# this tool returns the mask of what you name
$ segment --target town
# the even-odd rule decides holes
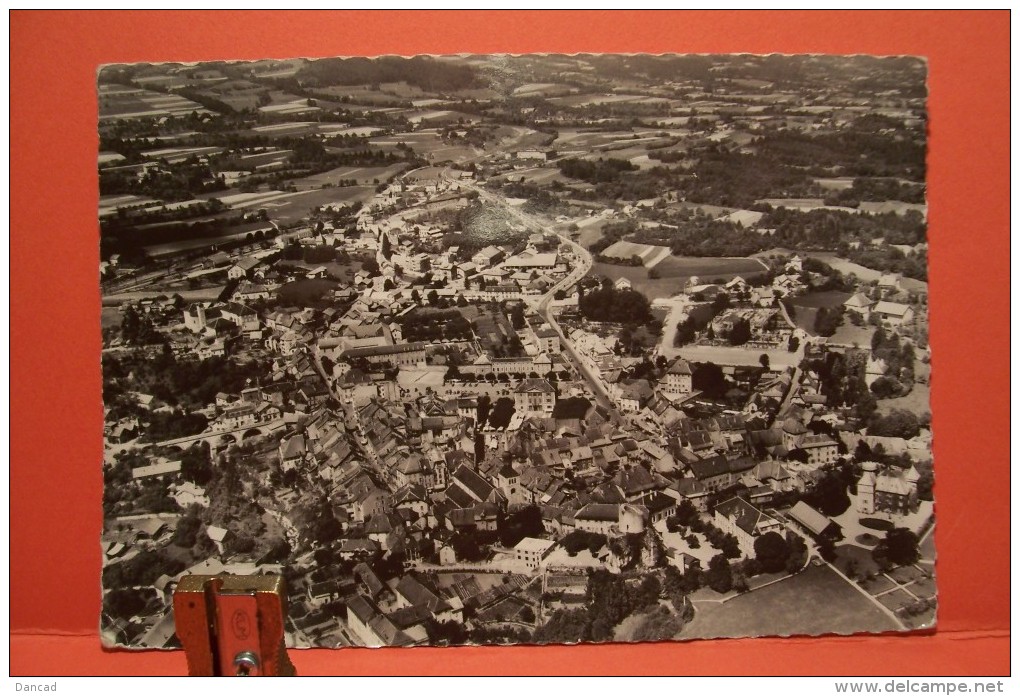
[[[109,646],[176,648],[171,598],[183,574],[282,574],[288,589],[287,643],[293,647],[390,646],[672,640],[719,637],[905,631],[934,626],[936,609],[925,185],[926,119],[925,64],[918,59],[814,56],[594,56],[576,55],[292,60],[107,66],[99,72],[99,200],[105,425],[102,634]]]

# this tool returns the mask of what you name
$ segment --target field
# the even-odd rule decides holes
[[[686,279],[696,275],[702,283],[713,282],[718,279],[727,281],[737,276],[748,278],[766,270],[762,263],[756,259],[740,257],[692,257],[670,256],[665,258],[655,266],[655,270],[663,277]]]
[[[710,282],[719,279],[725,281],[737,276],[749,278],[763,271],[763,266],[758,260],[750,258],[706,258],[667,256],[653,267],[660,277],[655,279],[648,278],[648,268],[627,266],[596,262],[593,266],[593,273],[616,280],[622,277],[627,278],[635,289],[652,299],[670,297],[682,291],[688,279],[693,276],[697,276],[701,282]],[[648,249],[663,249],[649,245],[641,245],[628,242],[619,242],[630,246],[621,247],[626,251],[641,247]],[[605,251],[606,255],[618,245],[614,244]]]
[[[785,349],[773,349],[767,350],[728,346],[702,345],[686,345],[675,351],[690,362],[712,362],[721,366],[739,366],[756,367],[760,365],[760,356],[764,354],[768,355],[772,369],[791,367],[795,366],[799,361],[799,354],[790,352]]]
[[[341,181],[356,180],[358,185],[363,186],[375,185],[384,182],[404,169],[405,165],[397,164],[386,167],[341,167],[290,182],[300,191],[320,189],[324,186],[337,186]]]
[[[834,291],[810,293],[792,298],[790,302],[794,307],[794,323],[800,328],[812,335],[816,335],[814,327],[818,310],[823,307],[830,308],[839,306],[850,297],[849,293]],[[847,319],[844,324],[851,324]],[[834,337],[832,342],[839,342]]]
[[[930,385],[916,382],[908,395],[896,398],[878,401],[878,411],[886,415],[894,409],[900,409],[910,411],[916,414],[920,414],[931,411],[930,390]]]
[[[165,289],[157,287],[150,287],[145,290],[131,291],[106,295],[102,296],[102,305],[106,307],[117,306],[126,302],[133,302],[152,297],[158,294],[169,294]],[[187,302],[215,301],[223,291],[223,286],[212,287],[193,290],[172,290],[172,294],[178,294]]]
[[[603,234],[602,230],[611,220],[604,218],[591,218],[577,222],[579,230],[577,242],[583,247],[587,248],[602,238]]]
[[[818,308],[825,307],[830,308],[842,305],[851,295],[850,293],[835,291],[826,291],[803,294],[795,297],[790,301],[799,308],[804,307]]]
[[[849,321],[844,321],[833,336],[828,339],[828,343],[863,346],[869,346],[875,329],[867,325],[859,327],[854,325]]]
[[[847,634],[896,630],[897,625],[870,601],[826,566],[812,566],[802,573],[787,580],[736,598],[723,604],[698,603],[696,617],[676,638],[683,639],[743,636]]]
[[[201,113],[210,113],[199,104],[178,95],[170,95],[137,88],[129,88],[118,85],[101,85],[99,89],[99,121],[162,116],[183,116],[195,112]]]
[[[101,312],[101,328],[118,328],[120,325],[122,320],[122,316],[119,308],[115,307],[103,306]]]
[[[597,262],[593,264],[592,273],[602,277],[607,277],[615,281],[622,277],[627,278],[631,282],[634,289],[639,291],[651,300],[670,297],[682,291],[684,286],[685,279],[675,278],[669,278],[649,279],[647,269],[640,267],[622,266]]]
[[[355,201],[365,202],[371,199],[375,192],[373,186],[362,187],[337,187],[322,189],[315,189],[296,194],[291,194],[287,199],[279,199],[264,205],[271,220],[285,225],[302,221],[313,208],[334,204],[346,205]]]

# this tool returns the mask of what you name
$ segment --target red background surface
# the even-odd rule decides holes
[[[562,674],[894,674],[1008,673],[1009,622],[1009,12],[463,12],[164,12],[10,13],[11,175],[11,328],[10,617],[12,674],[185,674],[184,653],[103,651],[99,642],[102,423],[98,276],[96,71],[100,63],[468,52],[697,52],[913,54],[929,58],[930,118],[929,162],[931,327],[934,373],[932,403],[937,478],[939,625],[934,635],[737,640],[609,646],[291,651],[300,674],[448,674],[475,673]]]

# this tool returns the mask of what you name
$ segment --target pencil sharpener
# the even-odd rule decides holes
[[[176,631],[186,654],[190,676],[293,676],[295,671],[286,651],[284,639],[285,595],[283,579],[279,576],[191,575],[182,577],[174,592],[173,602]]]

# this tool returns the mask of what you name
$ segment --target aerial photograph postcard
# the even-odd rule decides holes
[[[106,646],[179,649],[172,610],[174,589],[185,575],[280,575],[286,588],[286,645],[293,647],[555,644],[904,632],[935,627],[936,608],[927,256],[927,62],[911,56],[578,54],[347,57],[106,65],[98,70],[98,207],[104,420],[101,635]]]

